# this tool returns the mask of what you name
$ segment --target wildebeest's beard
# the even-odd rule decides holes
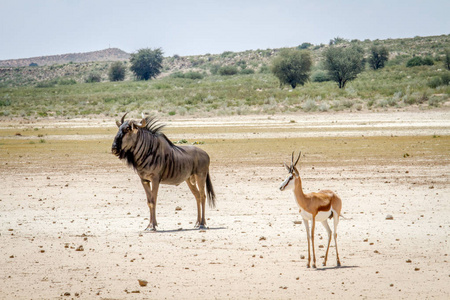
[[[112,147],[111,149],[112,153],[120,158],[122,149],[122,142],[123,134],[121,129],[119,127],[119,131],[116,136],[113,142]]]
[[[113,142],[112,147],[112,153],[118,157],[120,159],[124,159],[126,160],[128,165],[134,166],[134,160],[133,147],[130,147],[130,145],[123,147],[123,142],[122,140],[126,133],[123,133],[121,129],[119,129],[119,131]],[[125,149],[122,148],[127,148]]]

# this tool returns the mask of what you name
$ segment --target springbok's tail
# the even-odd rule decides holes
[[[209,172],[207,173],[206,182],[206,187],[208,202],[209,206],[214,208],[216,204],[216,202],[215,204],[216,198],[213,187],[210,177]]]

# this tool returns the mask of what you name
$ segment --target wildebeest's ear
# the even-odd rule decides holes
[[[135,121],[131,121],[133,122],[130,122],[131,130],[134,131],[138,129],[139,129],[139,123],[138,125]]]
[[[116,124],[118,128],[119,126],[119,129],[121,125],[120,122],[116,120]]]

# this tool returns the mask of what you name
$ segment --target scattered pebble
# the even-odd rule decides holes
[[[175,209],[175,211],[180,211],[183,209],[179,206],[178,205]]]
[[[149,281],[138,279],[139,285],[143,287],[147,286],[148,282]]]
[[[392,220],[395,218],[391,215],[389,213],[386,217],[386,220]]]

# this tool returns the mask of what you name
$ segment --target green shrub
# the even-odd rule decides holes
[[[228,76],[235,75],[239,72],[238,71],[237,67],[233,66],[223,66],[225,67],[221,67],[218,71],[219,74],[223,76]]]
[[[246,75],[253,74],[255,73],[253,69],[242,69],[239,73],[239,74]]]
[[[11,104],[11,100],[7,98],[8,99],[0,100],[0,107],[4,107],[12,105]]]
[[[329,81],[331,80],[326,72],[322,70],[318,70],[318,71],[313,72],[311,76],[311,81],[314,82],[324,82]]]
[[[74,79],[59,79],[58,81],[58,85],[73,85],[77,83]]]
[[[125,79],[126,69],[123,63],[119,61],[115,62],[110,66],[110,67],[108,71],[108,77],[110,81],[122,81]]]
[[[299,50],[307,49],[313,46],[313,44],[305,42],[306,43],[303,43],[297,47]]]
[[[101,75],[97,73],[93,72],[93,73],[88,74],[85,80],[86,83],[90,83],[99,82],[101,81]]]
[[[204,77],[204,75],[198,72],[196,72],[190,71],[192,72],[188,72],[184,74],[184,77],[189,79],[196,80],[203,79]]]
[[[264,64],[265,65],[263,65],[260,67],[258,72],[261,73],[270,73],[270,69],[269,66],[268,66]]]
[[[315,101],[312,99],[308,99],[302,106],[302,108],[305,112],[314,111],[317,109],[317,105]]]
[[[36,86],[38,88],[46,88],[53,87],[57,84],[56,80],[50,80],[48,81],[42,81],[37,83]]]
[[[221,66],[217,64],[213,64],[210,68],[210,71],[212,75],[217,75]]]
[[[428,66],[434,65],[434,61],[432,57],[428,56],[424,58],[417,56],[416,56],[411,59],[407,61],[406,66],[408,67],[412,67],[426,65],[430,65]]]
[[[189,72],[185,73],[178,71],[179,72],[172,73],[170,76],[170,77],[175,78],[183,78],[195,80],[203,79],[204,77],[204,75],[198,72]]]
[[[423,65],[423,59],[421,57],[417,56],[407,61],[406,66],[408,67],[412,67],[419,66]]]
[[[441,77],[436,77],[438,76],[434,77],[428,81],[427,85],[431,88],[435,88],[442,85],[443,83]]]
[[[432,57],[428,56],[424,58],[423,61],[423,65],[426,65],[430,66],[434,65],[434,61]]]
[[[442,84],[445,85],[450,85],[450,72],[444,72],[441,76]]]

